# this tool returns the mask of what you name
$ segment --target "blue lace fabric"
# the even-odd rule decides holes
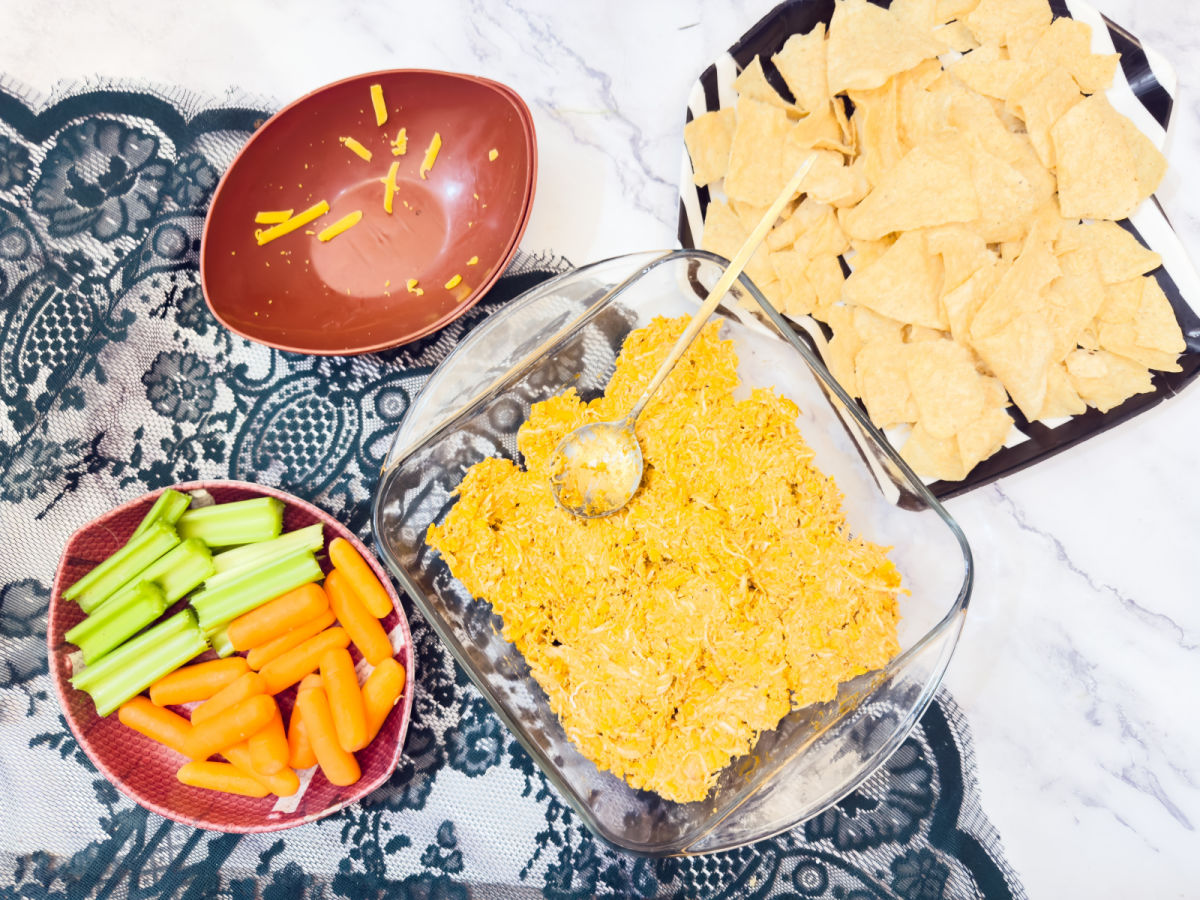
[[[47,674],[46,605],[58,553],[73,529],[118,502],[173,482],[230,477],[278,486],[326,508],[369,541],[369,496],[390,438],[429,372],[465,332],[511,298],[566,265],[552,255],[521,255],[488,297],[457,322],[427,339],[366,358],[314,357],[277,352],[238,338],[215,322],[204,303],[197,274],[203,214],[223,169],[268,112],[146,90],[81,89],[38,109],[0,88],[0,513],[4,550],[0,557],[0,900],[91,897],[356,898],[546,897],[899,898],[906,900],[1025,896],[980,805],[965,720],[944,690],[900,750],[859,791],[793,831],[733,852],[690,858],[648,859],[619,852],[588,832],[485,703],[421,617],[407,602],[420,675],[402,762],[386,785],[365,800],[315,824],[273,834],[242,836],[204,832],[160,818],[126,799],[95,770],[65,724]]]

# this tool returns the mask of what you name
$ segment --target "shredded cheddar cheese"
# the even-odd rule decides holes
[[[327,242],[348,230],[360,221],[362,217],[362,210],[355,210],[339,219],[318,233],[317,238],[323,242]]]
[[[442,140],[439,132],[436,131],[426,151],[425,156],[420,167],[420,177],[425,180],[428,172],[432,169],[442,145]]]
[[[282,223],[292,216],[294,209],[287,210],[267,211],[261,211],[255,214],[255,224],[261,224],[272,225]]]
[[[371,151],[353,137],[346,136],[338,138],[347,148],[366,161],[370,161],[373,155]]]
[[[409,293],[412,293],[418,295],[423,295],[424,290],[418,287],[418,280],[414,278],[407,279],[406,287]]]
[[[392,146],[392,154],[398,156],[402,156],[406,154],[407,148],[407,136],[405,127],[401,127],[398,132],[395,139],[391,142]]]
[[[660,318],[628,337],[604,396],[584,404],[574,390],[535,405],[517,437],[524,470],[510,460],[492,457],[470,468],[459,487],[456,504],[426,536],[469,592],[490,603],[503,620],[503,634],[523,654],[570,739],[588,758],[637,787],[681,803],[705,798],[722,768],[752,748],[760,733],[775,727],[792,708],[835,698],[838,683],[883,665],[897,653],[899,574],[884,549],[851,532],[835,482],[818,470],[797,426],[798,408],[771,389],[756,389],[736,400],[737,360],[731,342],[719,340],[716,322],[703,331],[641,415],[636,426],[646,462],[642,487],[625,509],[602,519],[582,520],[555,506],[548,483],[548,466],[559,439],[583,422],[617,419],[627,412],[687,322]]]
[[[473,266],[477,264],[479,260],[478,256],[473,256],[467,261],[466,265]]]
[[[385,124],[387,120],[387,109],[385,104],[381,84],[372,84],[370,87],[370,94],[375,116],[377,126],[381,126]]]
[[[396,190],[396,177],[399,167],[399,161],[393,161],[385,178],[380,179],[385,186],[384,205],[385,212],[389,215],[393,213],[393,203]]]
[[[499,155],[498,149],[492,148],[489,152],[488,157],[489,161],[495,161],[496,157],[497,159]]]
[[[461,275],[455,274],[445,283],[444,287],[448,290],[452,289],[460,284],[462,280]]]
[[[329,206],[327,202],[322,200],[302,212],[268,228],[256,231],[256,239],[260,246],[298,229],[320,217],[329,211]]]

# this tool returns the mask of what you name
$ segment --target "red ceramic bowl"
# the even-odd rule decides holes
[[[360,799],[384,783],[398,764],[413,702],[413,649],[408,624],[389,576],[357,538],[329,514],[291,495],[264,486],[232,481],[186,483],[175,487],[179,491],[206,489],[219,503],[263,496],[273,496],[285,502],[284,530],[291,530],[321,521],[327,544],[338,535],[351,542],[365,558],[392,598],[394,610],[383,621],[407,675],[403,694],[374,741],[357,755],[362,771],[361,780],[347,787],[332,786],[316,768],[301,773],[301,790],[292,798],[249,798],[180,785],[175,774],[186,758],[119,723],[116,714],[99,718],[89,695],[70,686],[72,645],[65,643],[63,635],[84,617],[75,603],[62,600],[62,592],[124,543],[161,491],[152,492],[122,505],[77,530],[68,541],[56,574],[49,606],[47,635],[50,671],[67,722],[84,752],[115,787],[140,805],[164,817],[193,826],[217,831],[243,833],[281,830],[320,819]],[[290,716],[295,688],[277,695],[285,720]],[[362,658],[352,644],[351,651],[356,663]],[[213,657],[211,651],[196,661]]]
[[[402,344],[442,328],[476,303],[501,275],[515,253],[531,209],[537,166],[534,128],[528,108],[514,91],[498,83],[476,77],[428,70],[392,70],[355,76],[316,90],[274,114],[243,148],[217,187],[206,221],[200,254],[203,292],[214,315],[233,332],[279,349],[315,354],[347,355],[381,350]],[[312,224],[259,246],[255,218],[260,211],[304,210],[324,199],[331,210]],[[321,229],[358,209],[363,219],[327,243],[317,239]],[[399,163],[392,214],[384,210],[384,179],[393,161]],[[369,89],[379,83],[387,109],[387,123],[377,126]],[[443,142],[432,169],[422,179],[421,166],[435,132]],[[339,139],[351,136],[372,153],[370,162],[359,157]],[[392,142],[402,126],[407,132],[407,153],[394,156]],[[421,294],[408,291],[407,280],[416,278]]]

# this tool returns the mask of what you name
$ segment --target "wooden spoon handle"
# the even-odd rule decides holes
[[[737,252],[701,307],[697,310],[627,417],[627,421],[632,425],[656,391],[711,316],[760,244],[779,217],[783,208],[798,191],[801,183],[815,162],[816,154],[811,152],[797,168],[789,181],[765,213]]]

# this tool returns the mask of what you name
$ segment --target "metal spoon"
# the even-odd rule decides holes
[[[738,251],[702,306],[697,310],[646,388],[627,415],[616,421],[591,423],[577,428],[562,439],[552,454],[549,467],[551,488],[556,501],[562,508],[582,518],[596,518],[610,515],[625,506],[637,491],[643,475],[643,457],[635,430],[636,419],[710,317],[781,213],[783,208],[798,191],[801,183],[815,161],[815,154],[810,154],[801,164]]]

